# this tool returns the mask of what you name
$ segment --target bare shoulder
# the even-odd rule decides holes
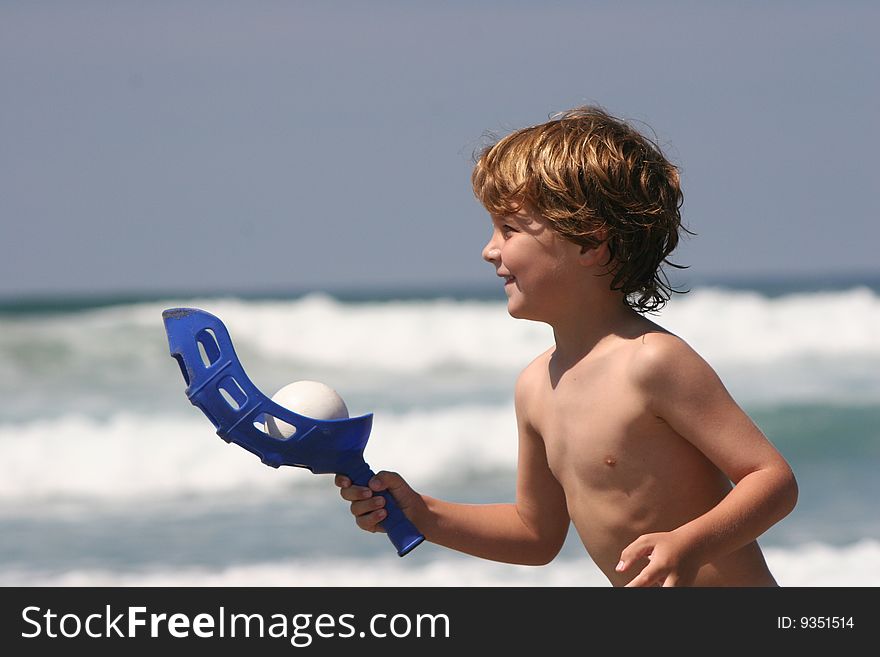
[[[632,382],[638,387],[648,392],[663,391],[667,393],[672,389],[683,389],[698,390],[707,386],[714,387],[721,384],[714,370],[704,358],[683,339],[665,330],[657,330],[646,333],[635,340],[628,356],[627,372]]]
[[[684,340],[668,332],[651,330],[633,340],[627,352],[626,375],[630,383],[644,399],[646,407],[679,435],[697,448],[733,482],[738,482],[749,473],[764,468],[778,468],[785,478],[791,478],[790,469],[760,429],[734,399],[709,363]]]
[[[554,348],[549,348],[530,362],[520,373],[517,379],[515,387],[515,403],[518,415],[524,418],[528,416],[528,409],[535,406],[537,399],[548,380],[548,372],[549,360]]]

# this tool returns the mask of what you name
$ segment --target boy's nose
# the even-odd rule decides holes
[[[500,259],[501,251],[498,247],[494,245],[494,240],[490,240],[483,249],[482,254],[483,259],[488,262],[492,263]]]

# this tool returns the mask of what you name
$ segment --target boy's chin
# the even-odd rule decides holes
[[[536,321],[544,321],[533,312],[529,312],[529,308],[525,308],[518,304],[512,303],[509,299],[507,306],[508,313],[512,318]]]

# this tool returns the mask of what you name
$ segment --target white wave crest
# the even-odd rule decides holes
[[[552,334],[546,325],[510,319],[503,301],[457,301],[448,299],[354,303],[343,303],[320,293],[289,301],[249,301],[234,299],[196,299],[134,304],[46,318],[4,319],[0,347],[14,339],[21,345],[30,336],[52,340],[74,354],[79,351],[93,359],[110,349],[142,350],[148,335],[164,348],[161,310],[176,305],[199,307],[220,317],[228,327],[235,345],[268,357],[340,367],[422,372],[450,363],[505,369],[519,368],[552,343]],[[751,292],[699,287],[683,297],[675,297],[656,319],[713,359],[758,362],[796,357],[880,356],[880,344],[874,327],[880,325],[880,296],[866,287],[841,291],[800,293],[770,298]]]
[[[16,568],[0,570],[0,586],[127,586],[168,587],[187,586],[204,587],[235,586],[296,587],[337,586],[370,587],[378,586],[495,587],[547,586],[554,587],[609,587],[609,582],[586,556],[581,559],[558,559],[546,566],[534,567],[503,564],[450,554],[415,565],[392,559],[298,559],[214,568],[200,567],[172,568],[161,567],[139,570],[84,569],[56,572]],[[865,539],[847,546],[833,546],[815,543],[792,548],[773,548],[765,550],[768,563],[780,585],[792,587],[880,587],[880,541]]]
[[[0,426],[0,501],[76,498],[98,498],[109,502],[135,497],[146,500],[171,496],[241,490],[271,493],[297,486],[308,486],[314,477],[300,468],[269,468],[239,446],[227,445],[216,436],[209,422],[194,408],[192,419],[119,413],[104,421],[79,415]],[[373,469],[398,469],[414,483],[445,479],[466,473],[503,470],[513,472],[516,456],[516,437],[513,407],[488,407],[472,406],[395,414],[385,413],[374,416],[373,430],[364,454]]]
[[[880,297],[869,288],[860,287],[844,291],[799,293],[770,298],[751,292],[707,288],[694,290],[684,297],[674,299],[660,315],[660,322],[714,360],[759,363],[810,356],[838,358],[847,357],[880,356],[880,342],[875,328],[880,324]]]
[[[439,300],[344,303],[320,294],[289,301],[248,301],[237,299],[194,299],[144,303],[42,317],[0,318],[0,395],[9,405],[0,410],[0,421],[16,420],[53,400],[56,415],[82,408],[91,414],[109,415],[116,408],[129,408],[147,398],[175,405],[181,382],[176,365],[170,359],[160,311],[171,306],[198,306],[220,317],[227,326],[242,363],[257,385],[268,382],[277,387],[299,378],[325,378],[356,390],[370,390],[371,403],[393,400],[396,405],[423,398],[435,383],[447,393],[466,380],[470,391],[512,385],[517,372],[552,343],[552,333],[546,325],[510,319],[503,302]],[[880,297],[868,288],[795,294],[770,298],[751,292],[698,288],[686,296],[674,298],[656,321],[689,342],[716,369],[738,398],[745,401],[880,401],[880,346],[875,327],[880,325]],[[408,396],[393,387],[400,380],[416,394]],[[458,402],[470,399],[470,392],[459,395]]]

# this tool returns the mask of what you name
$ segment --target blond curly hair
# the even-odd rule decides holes
[[[583,106],[555,115],[546,123],[517,130],[476,154],[472,182],[475,195],[491,214],[504,216],[525,206],[543,216],[560,235],[577,244],[591,248],[607,240],[609,251],[608,271],[613,273],[611,288],[623,291],[626,304],[642,313],[660,310],[675,290],[669,282],[661,265],[683,268],[666,259],[678,244],[681,232],[692,233],[682,225],[680,210],[683,200],[678,169],[664,155],[658,145],[627,123],[594,106]]]

